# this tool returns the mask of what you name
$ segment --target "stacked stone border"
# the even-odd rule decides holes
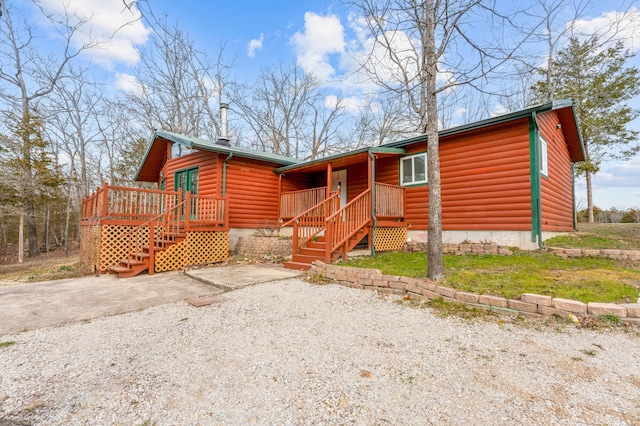
[[[557,315],[565,318],[573,315],[577,317],[588,316],[614,315],[626,322],[640,325],[640,303],[626,303],[622,304],[590,302],[586,304],[578,301],[535,294],[523,294],[520,300],[508,299],[499,296],[481,295],[456,290],[452,288],[439,286],[432,281],[401,276],[386,275],[377,269],[369,269],[332,265],[315,260],[311,273],[319,274],[339,284],[356,288],[379,291],[386,294],[407,295],[412,298],[424,300],[430,300],[441,298],[445,301],[507,313],[529,316],[544,316]]]
[[[448,243],[443,244],[443,252],[447,254],[464,255],[468,254],[485,255],[512,255],[513,253],[511,249],[507,246],[499,245],[495,243],[475,243],[462,243],[458,244]],[[410,241],[405,243],[404,250],[406,252],[427,252],[427,242]]]
[[[549,252],[565,258],[576,257],[603,257],[621,260],[629,260],[636,261],[640,260],[640,251],[635,251],[611,249],[574,249],[551,247],[546,247]]]

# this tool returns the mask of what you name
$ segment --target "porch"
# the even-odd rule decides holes
[[[406,243],[407,227],[405,220],[405,196],[403,187],[376,182],[372,189],[368,188],[346,203],[342,202],[341,197],[345,196],[338,185],[337,191],[332,191],[330,186],[280,193],[280,227],[292,226],[293,250],[291,262],[284,263],[286,267],[294,269],[309,269],[313,260],[321,260],[330,264],[341,258],[346,261],[349,252],[366,239],[367,245],[374,251],[398,250]]]
[[[136,275],[144,271],[150,273],[181,269],[188,265],[201,264],[222,260],[228,258],[228,203],[224,197],[194,195],[189,192],[155,190],[115,186],[106,183],[92,194],[82,200],[81,213],[81,259],[86,267],[97,273],[114,272],[123,277]]]

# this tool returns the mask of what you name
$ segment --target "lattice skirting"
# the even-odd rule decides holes
[[[188,265],[205,264],[223,260],[228,258],[228,231],[210,231],[208,232],[189,232],[184,241],[171,246],[164,250],[155,254],[155,261],[154,270],[159,272],[181,269]],[[135,226],[119,225],[86,225],[82,227],[80,257],[88,272],[98,271],[104,273],[112,266],[119,264],[120,260],[128,257],[131,235],[125,238],[125,234],[132,230]],[[149,231],[148,227],[142,231],[142,245],[148,245],[148,235]],[[155,228],[156,239],[160,237],[161,228]]]
[[[80,244],[80,261],[82,262],[84,270],[88,273],[98,270],[100,265],[100,225],[84,225],[81,227]]]
[[[126,238],[125,234],[135,228],[134,226],[122,225],[102,225],[101,233],[100,266],[99,271],[106,272],[110,267],[118,264],[120,260],[128,257],[129,249],[133,234]],[[149,237],[149,227],[144,227],[142,234],[142,245],[148,245]],[[154,235],[158,236],[160,231],[157,227]]]
[[[401,250],[406,242],[407,236],[407,227],[379,227],[375,229],[374,238],[374,247],[376,251],[384,251]]]

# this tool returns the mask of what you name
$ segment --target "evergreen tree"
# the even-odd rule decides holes
[[[586,161],[577,165],[577,174],[585,176],[587,189],[588,219],[590,223],[594,222],[594,210],[592,194],[592,178],[600,169],[602,162],[609,160],[628,160],[640,151],[639,132],[628,128],[630,122],[638,116],[639,112],[629,106],[628,102],[640,93],[640,72],[636,67],[628,66],[628,60],[634,56],[619,41],[609,46],[603,46],[596,36],[584,41],[573,37],[566,48],[558,53],[557,57],[551,61],[552,72],[544,70],[545,77],[532,87],[539,101],[568,98],[573,99],[586,154]],[[551,88],[548,87],[547,75],[551,75]]]

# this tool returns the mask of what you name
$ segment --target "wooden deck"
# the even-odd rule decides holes
[[[188,265],[203,264],[228,258],[228,204],[226,198],[193,195],[188,192],[155,190],[105,185],[82,201],[81,224],[83,229],[81,257],[84,264],[99,273],[109,270],[122,277],[133,276],[145,271],[151,274],[155,271],[164,271],[181,269]]]

